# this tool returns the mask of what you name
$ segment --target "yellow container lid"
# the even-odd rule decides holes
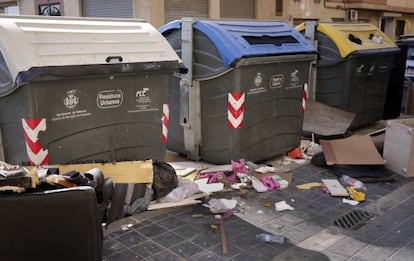
[[[331,39],[336,45],[342,58],[346,57],[353,52],[376,49],[397,48],[397,45],[385,34],[372,24],[366,23],[319,23],[317,27],[317,31],[321,32]],[[301,31],[305,30],[305,24],[303,23],[296,27],[296,30]]]

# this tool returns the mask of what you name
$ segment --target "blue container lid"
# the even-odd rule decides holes
[[[230,21],[208,20],[196,20],[192,27],[202,32],[215,44],[221,56],[224,65],[229,66],[234,62],[242,58],[259,56],[280,55],[303,53],[316,53],[317,51],[313,46],[305,37],[292,27],[286,23],[274,21]],[[159,28],[159,31],[163,34],[169,31],[181,29],[181,20],[175,20]]]

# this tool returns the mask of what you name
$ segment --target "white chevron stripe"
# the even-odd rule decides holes
[[[242,112],[238,118],[234,118],[232,114],[228,111],[228,119],[233,126],[233,127],[237,127],[243,122],[244,112]]]
[[[244,104],[245,100],[245,94],[242,94],[242,95],[239,100],[236,100],[229,92],[228,96],[228,100],[231,105],[232,105],[235,110],[241,109],[239,108]]]
[[[38,125],[35,129],[31,129],[31,127],[29,127],[25,119],[22,119],[22,124],[24,131],[28,137],[29,137],[32,142],[37,142],[38,140],[38,135],[40,131],[46,131],[47,127],[46,126],[46,120],[45,118],[41,120]]]
[[[38,154],[33,153],[27,143],[26,144],[26,148],[29,159],[36,165],[40,165],[43,161],[48,155],[48,150],[45,150],[41,149],[38,153]]]

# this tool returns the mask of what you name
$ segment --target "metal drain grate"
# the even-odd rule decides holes
[[[348,213],[341,216],[337,219],[334,222],[335,225],[342,228],[351,230],[355,230],[358,229],[364,225],[371,219],[374,217],[373,215],[368,212],[364,211],[365,210],[354,209]]]

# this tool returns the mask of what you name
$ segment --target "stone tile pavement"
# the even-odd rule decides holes
[[[193,217],[194,211],[200,211],[200,206],[195,207],[191,206],[144,212],[115,222],[105,230],[104,251],[104,261],[151,260],[330,260],[338,261],[345,260],[414,260],[414,184],[411,179],[397,175],[395,182],[375,183],[367,183],[366,201],[356,206],[342,203],[342,199],[331,197],[318,188],[304,191],[296,189],[295,185],[311,182],[319,182],[323,178],[336,178],[329,169],[321,168],[308,164],[293,170],[293,181],[286,190],[261,193],[251,190],[247,196],[238,195],[237,192],[216,194],[217,197],[236,198],[239,204],[234,216],[225,220],[224,225],[228,243],[228,254],[223,256],[221,247],[220,232],[215,226],[217,222],[212,214],[206,213],[201,217]],[[345,229],[334,225],[334,221],[339,217],[355,209],[367,211],[374,217],[355,230]],[[283,244],[262,242],[255,236],[263,232],[284,236],[285,240]],[[277,212],[274,208],[274,203],[284,200],[296,209],[291,211]],[[265,207],[269,202],[272,207]]]

